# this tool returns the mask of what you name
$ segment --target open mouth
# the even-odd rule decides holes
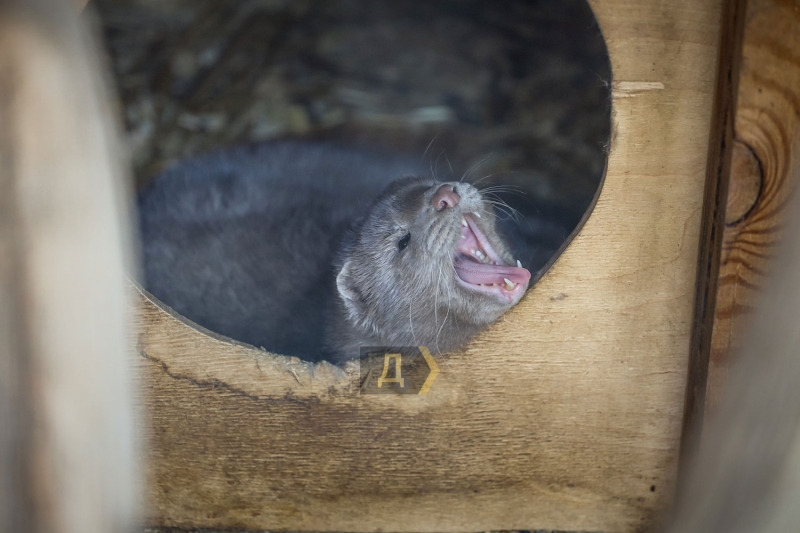
[[[462,285],[476,292],[501,298],[510,303],[514,303],[519,300],[527,287],[531,276],[529,271],[522,267],[518,260],[516,266],[509,266],[502,260],[492,247],[488,240],[473,221],[471,214],[465,214],[462,219],[461,235],[455,252],[454,265],[458,277]]]

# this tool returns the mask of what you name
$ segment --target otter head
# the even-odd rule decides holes
[[[423,178],[403,178],[392,183],[375,201],[364,218],[355,228],[343,250],[336,282],[339,295],[352,330],[348,344],[370,343],[384,345],[425,345],[440,351],[452,350],[466,343],[470,337],[497,319],[520,300],[529,285],[530,273],[511,257],[507,247],[496,231],[493,207],[473,185],[459,182],[440,182]]]

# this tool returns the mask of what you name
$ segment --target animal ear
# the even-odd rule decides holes
[[[364,303],[361,295],[354,281],[351,270],[352,266],[350,260],[343,265],[337,276],[336,281],[338,292],[350,316],[354,321],[359,322],[362,320],[364,313]]]

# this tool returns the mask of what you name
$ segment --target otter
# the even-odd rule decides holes
[[[327,344],[340,360],[357,356],[361,346],[425,346],[441,354],[462,347],[477,333],[492,323],[519,301],[527,289],[531,274],[510,253],[506,244],[495,229],[495,214],[478,189],[467,183],[457,182],[442,183],[426,177],[406,177],[393,182],[374,202],[364,218],[358,222],[342,245],[337,262],[336,288],[339,296],[328,327]]]
[[[507,240],[499,235],[492,206],[474,186],[460,182],[443,182],[425,176],[430,169],[413,158],[322,143],[284,141],[230,148],[181,162],[156,177],[137,197],[145,289],[184,317],[213,332],[275,352],[312,361],[325,360],[340,362],[359,356],[359,345],[424,345],[443,354],[461,346],[518,302],[526,290],[531,275],[509,252]]]

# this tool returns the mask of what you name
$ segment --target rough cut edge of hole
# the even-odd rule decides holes
[[[275,404],[290,403],[312,404],[324,403],[356,405],[361,408],[400,410],[412,413],[425,411],[457,400],[464,392],[464,385],[440,376],[435,393],[424,395],[404,395],[405,401],[399,403],[395,401],[396,395],[359,395],[361,378],[357,361],[350,361],[342,368],[327,362],[311,363],[290,357],[271,353],[211,332],[177,314],[135,283],[129,280],[137,302],[135,356],[145,364],[156,368],[171,379],[202,388],[224,390],[252,400]]]
[[[358,366],[356,362],[350,361],[342,367],[326,361],[312,363],[295,357],[279,354],[230,338],[207,329],[178,313],[146,290],[137,282],[129,278],[130,289],[134,291],[138,325],[136,334],[139,339],[137,345],[141,346],[141,338],[148,335],[148,327],[169,327],[169,320],[195,339],[180,339],[180,342],[188,344],[183,351],[187,352],[194,348],[187,343],[206,342],[209,348],[218,343],[224,348],[240,355],[243,362],[255,361],[272,365],[278,363],[286,368],[284,373],[295,378],[305,378],[319,380],[321,376],[332,377],[331,385],[342,386],[351,384],[352,380],[358,378]],[[145,324],[149,305],[158,316],[157,321]]]

